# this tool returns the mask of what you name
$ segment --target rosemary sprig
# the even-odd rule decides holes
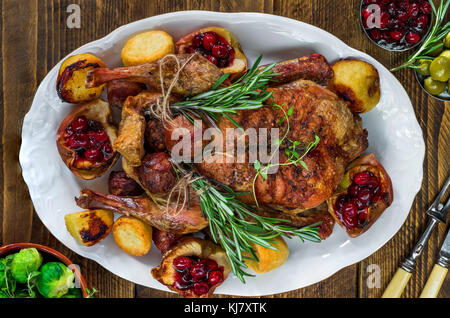
[[[448,9],[450,5],[450,0],[441,0],[437,9],[432,1],[434,0],[429,0],[430,5],[431,4],[433,12],[436,18],[436,20],[432,28],[429,33],[420,47],[416,52],[409,56],[405,62],[399,66],[391,69],[391,73],[405,68],[417,68],[416,61],[423,59],[431,59],[426,55],[431,52],[443,46],[442,40],[450,31],[450,22],[447,22],[445,25],[441,26],[445,18]]]
[[[259,65],[263,55],[260,55],[255,62],[249,71],[242,76],[234,83],[225,87],[219,88],[222,83],[230,76],[230,72],[225,74],[213,85],[212,89],[206,92],[187,99],[183,101],[171,104],[170,108],[183,114],[193,123],[193,117],[204,117],[215,126],[215,122],[217,122],[217,116],[221,115],[225,116],[239,128],[243,128],[230,116],[241,110],[252,110],[260,108],[264,106],[264,102],[272,96],[272,92],[267,91],[268,81],[275,81],[273,76],[278,74],[273,72],[274,63],[264,67],[260,72]]]
[[[229,259],[233,273],[245,284],[244,276],[255,276],[248,273],[244,270],[247,266],[244,262],[245,259],[251,259],[258,260],[251,244],[252,243],[271,249],[276,250],[274,246],[270,244],[274,238],[281,235],[288,238],[297,237],[304,241],[320,242],[321,240],[318,234],[318,228],[320,222],[299,229],[285,224],[288,220],[261,216],[255,213],[253,208],[235,198],[243,193],[235,193],[231,188],[223,185],[223,191],[219,191],[217,187],[213,186],[210,182],[203,178],[199,178],[191,183],[192,187],[199,193],[202,211],[209,220],[209,228],[212,239],[224,249]]]

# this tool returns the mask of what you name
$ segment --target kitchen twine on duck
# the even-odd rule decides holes
[[[156,100],[156,104],[150,105],[149,110],[149,114],[159,119],[163,122],[163,125],[169,124],[173,126],[174,125],[169,100],[171,92],[178,80],[181,72],[186,66],[198,53],[194,53],[188,58],[186,62],[181,65],[179,60],[175,54],[168,54],[161,59],[159,65],[159,73],[161,85],[161,90],[162,96]],[[183,175],[169,193],[166,199],[166,212],[171,215],[176,216],[183,211],[185,207],[190,208],[190,193],[189,189],[192,183],[203,178],[199,176],[194,177],[194,171],[187,172],[178,165],[178,169],[183,173]],[[173,78],[166,92],[164,85],[163,66],[169,58],[175,59],[178,69]],[[199,196],[204,192],[200,189],[194,192]],[[176,200],[172,201],[172,200],[176,195]],[[175,205],[176,209],[170,209]]]
[[[179,60],[175,54],[169,54],[165,56],[160,60],[159,67],[159,72],[161,87],[162,96],[156,100],[156,104],[150,105],[149,109],[149,113],[155,117],[161,120],[164,126],[168,123],[173,126],[173,122],[172,113],[170,110],[170,105],[169,100],[171,92],[174,87],[178,81],[181,72],[186,66],[197,54],[196,52],[189,57],[185,63],[181,65]],[[166,62],[166,60],[171,58],[174,59],[177,65],[178,69],[173,78],[166,92],[164,86],[163,66]]]

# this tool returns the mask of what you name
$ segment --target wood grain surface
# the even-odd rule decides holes
[[[50,234],[34,212],[27,188],[23,180],[18,159],[22,121],[30,106],[38,85],[52,67],[65,56],[83,44],[103,37],[118,27],[131,22],[159,14],[183,10],[203,10],[229,12],[249,11],[276,14],[312,24],[333,34],[352,47],[367,53],[389,68],[398,65],[407,57],[408,53],[390,53],[372,44],[362,31],[359,20],[359,0],[284,0],[207,1],[193,0],[182,1],[104,0],[1,0],[0,38],[1,115],[0,125],[1,139],[0,158],[2,162],[0,173],[1,204],[0,217],[0,244],[18,242],[35,242],[55,248],[80,265],[89,285],[99,290],[98,297],[178,297],[177,295],[135,285],[112,274],[94,262],[81,257],[67,249]],[[408,218],[400,230],[388,243],[362,262],[345,268],[326,280],[306,288],[272,296],[279,297],[380,297],[402,259],[406,257],[426,225],[425,210],[434,199],[449,173],[450,143],[449,139],[450,103],[440,102],[428,96],[418,85],[411,70],[402,70],[395,74],[410,96],[425,139],[426,153],[423,167],[424,175],[422,187],[415,200]],[[434,232],[417,265],[417,270],[404,292],[403,297],[418,297],[435,262],[447,228],[446,224],[440,224],[438,231]],[[73,3],[81,7],[81,28],[66,28],[67,6]],[[380,266],[381,285],[369,288],[367,282],[372,264]],[[450,297],[450,274],[444,282],[439,297]]]

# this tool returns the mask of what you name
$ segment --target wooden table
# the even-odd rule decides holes
[[[155,15],[182,10],[205,10],[229,12],[248,11],[262,12],[284,16],[306,22],[319,27],[333,34],[351,46],[369,54],[389,68],[399,64],[407,57],[408,53],[389,53],[372,44],[363,33],[358,17],[359,0],[346,0],[278,1],[274,0],[216,1],[189,0],[185,1],[103,0],[1,0],[0,42],[2,46],[0,76],[2,80],[1,98],[2,102],[0,127],[2,134],[0,181],[1,194],[0,201],[3,207],[0,213],[0,243],[33,242],[50,246],[64,253],[80,266],[90,285],[99,290],[98,297],[178,297],[177,295],[135,285],[112,274],[94,262],[76,255],[56,240],[43,225],[34,211],[26,185],[22,178],[18,157],[21,140],[21,129],[23,117],[28,111],[38,86],[49,70],[61,59],[79,46],[102,37],[124,24]],[[449,172],[450,144],[450,103],[443,103],[429,97],[418,85],[411,70],[403,70],[395,74],[410,95],[417,117],[422,128],[427,149],[424,162],[424,175],[422,187],[415,200],[410,214],[400,231],[384,246],[371,256],[357,264],[345,268],[326,280],[309,287],[278,295],[274,297],[379,297],[402,260],[410,251],[426,224],[425,211],[445,181]],[[417,271],[404,292],[403,297],[418,297],[435,261],[446,230],[446,225],[440,224],[438,231],[434,232],[417,265]],[[81,6],[81,28],[66,28],[67,6],[73,3]],[[369,275],[367,269],[370,264],[379,265],[381,282],[380,287],[369,288],[366,282]],[[450,274],[445,281],[439,297],[450,297]]]

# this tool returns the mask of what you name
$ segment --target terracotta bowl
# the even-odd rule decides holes
[[[63,263],[67,266],[74,265],[76,265],[68,259],[68,258],[59,252],[49,247],[38,244],[30,243],[16,243],[12,244],[6,245],[0,247],[0,257],[4,257],[10,254],[17,252],[21,249],[28,248],[35,248],[44,255],[42,257],[49,256],[50,258],[54,258]],[[81,272],[74,266],[70,267],[75,274],[75,278],[79,284],[83,297],[85,298],[88,296],[86,280],[81,274]]]

